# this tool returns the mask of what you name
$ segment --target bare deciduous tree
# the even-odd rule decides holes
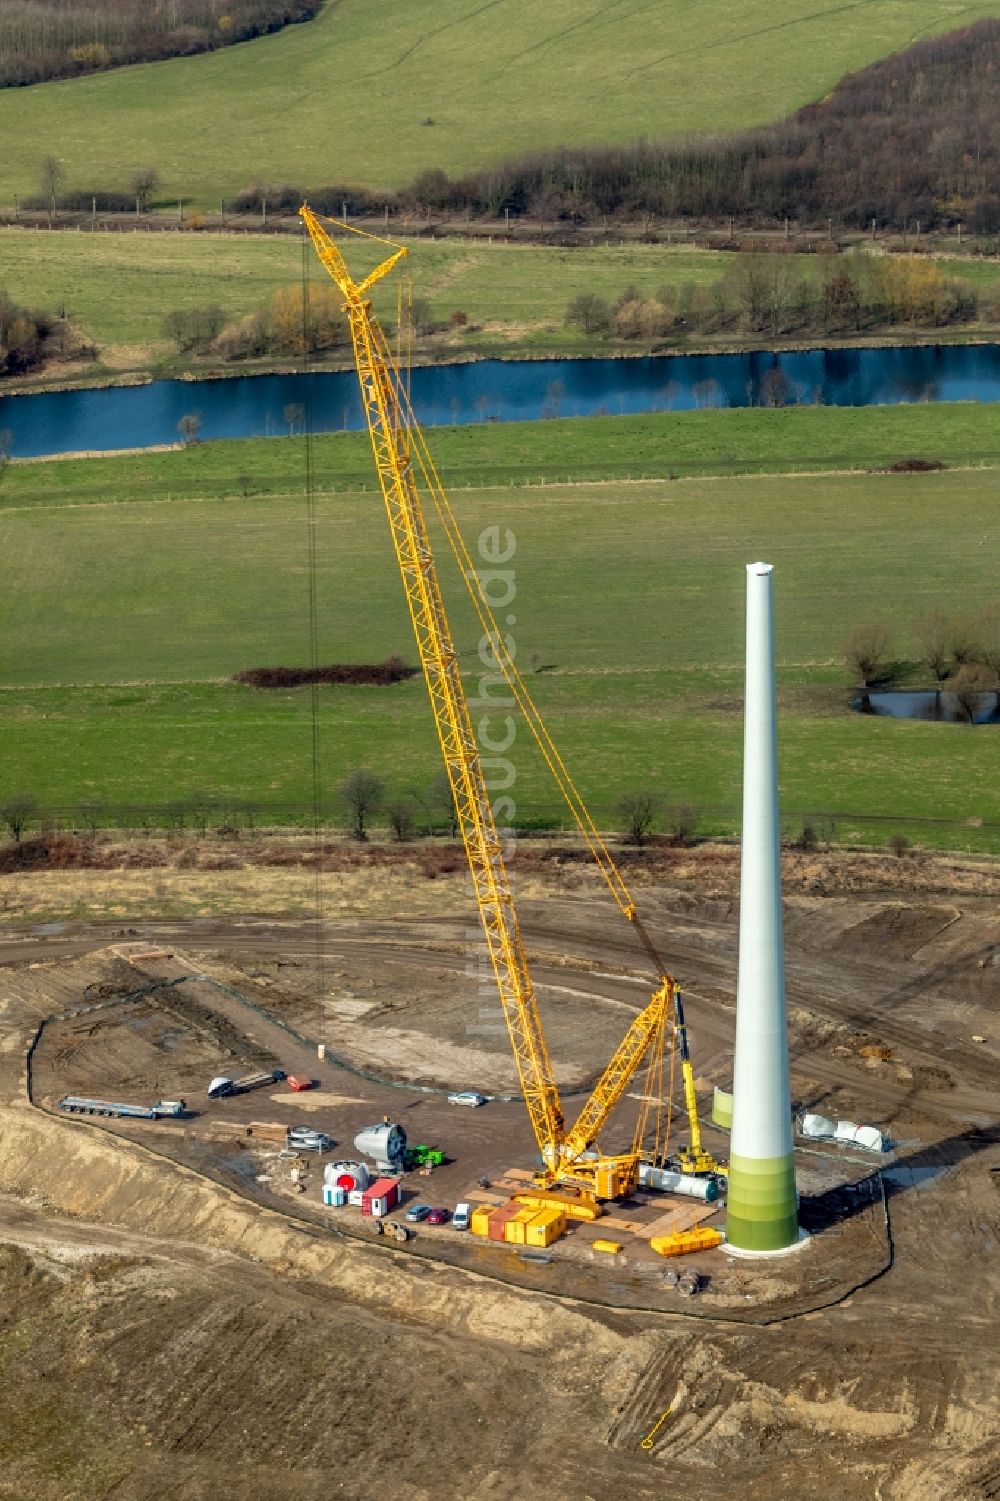
[[[149,205],[150,199],[160,186],[160,174],[154,166],[134,170],[129,179],[129,187],[139,212],[145,212]]]
[[[285,405],[283,409],[283,417],[288,426],[290,436],[294,435],[296,428],[301,425],[305,414],[305,408],[303,404],[298,402],[293,402]]]
[[[646,842],[659,810],[660,801],[652,792],[634,791],[621,794],[614,806],[614,812],[621,826],[622,836],[626,842],[640,847]]]
[[[842,645],[847,668],[861,680],[866,687],[883,680],[887,673],[890,662],[891,644],[891,634],[886,623],[873,622],[855,625],[849,633]]]
[[[976,619],[976,632],[980,645],[980,656],[982,662],[989,670],[1000,684],[1000,599],[986,606]],[[2,448],[2,434],[0,434],[0,448]]]
[[[458,817],[448,773],[443,770],[436,772],[429,785],[426,796],[426,803],[433,815],[446,818],[451,837],[456,837],[458,833]]]
[[[697,825],[698,815],[697,809],[694,805],[687,803],[681,803],[671,807],[668,814],[667,825],[669,833],[676,842],[680,844],[690,843],[694,836]]]
[[[391,800],[386,809],[386,816],[394,837],[399,842],[404,842],[413,838],[416,828],[416,818],[414,800],[410,795],[405,794]]]
[[[969,724],[973,724],[976,714],[980,711],[985,695],[991,691],[993,678],[988,669],[980,664],[967,664],[960,667],[953,677],[947,683],[948,690],[953,694],[961,717]]]
[[[948,621],[948,648],[950,656],[957,668],[979,661],[980,650],[977,640],[977,621],[967,616],[955,616]]]
[[[571,300],[566,309],[565,324],[578,327],[586,334],[604,334],[609,330],[611,322],[611,310],[606,300],[596,295],[584,293]]]
[[[186,444],[192,444],[198,441],[198,437],[202,423],[202,419],[198,413],[191,412],[183,415],[177,424],[177,429],[181,434]]]
[[[941,682],[947,677],[949,665],[949,638],[950,630],[948,622],[940,611],[932,610],[915,622],[913,628],[913,636],[921,662],[925,662],[933,673],[937,681]]]
[[[369,823],[381,806],[385,790],[384,779],[364,768],[359,768],[348,775],[340,787],[340,793],[349,817],[352,836],[359,841],[367,841]]]
[[[25,792],[9,796],[0,806],[0,819],[16,843],[20,842],[37,810],[37,801],[33,794]]]
[[[58,194],[65,180],[65,170],[58,158],[50,155],[43,160],[39,181],[40,193],[47,200],[50,222],[56,211]]]

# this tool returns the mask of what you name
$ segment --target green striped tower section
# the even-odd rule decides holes
[[[747,567],[746,667],[739,949],[726,1234],[731,1247],[749,1253],[778,1253],[799,1244],[792,1134],[781,901],[777,741],[771,564],[755,563]]]
[[[739,1249],[762,1252],[785,1250],[798,1242],[797,1204],[794,1159],[790,1153],[783,1157],[759,1159],[736,1155],[730,1156],[726,1223],[728,1243]]]

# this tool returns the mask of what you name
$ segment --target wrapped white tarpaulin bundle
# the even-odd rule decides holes
[[[877,1128],[862,1125],[848,1121],[838,1121],[836,1129],[836,1139],[842,1141],[849,1142],[854,1145],[870,1151],[881,1152],[885,1150],[883,1134]]]
[[[802,1136],[818,1139],[833,1139],[837,1133],[836,1123],[819,1115],[806,1113],[801,1117],[800,1128]]]

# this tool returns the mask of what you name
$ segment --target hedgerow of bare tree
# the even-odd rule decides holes
[[[352,836],[359,841],[366,841],[371,821],[382,805],[385,791],[385,780],[368,769],[359,768],[348,775],[340,786],[340,795],[348,815]]]
[[[844,658],[849,671],[867,687],[884,680],[891,662],[891,634],[889,628],[884,622],[860,623],[852,628],[843,642]]]
[[[634,791],[621,794],[614,806],[614,812],[620,826],[622,837],[626,843],[640,847],[646,843],[659,811],[660,799],[653,793],[646,791]]]

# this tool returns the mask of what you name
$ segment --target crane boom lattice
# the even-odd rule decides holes
[[[337,245],[307,205],[299,211],[321,261],[344,297],[365,417],[416,642],[522,1091],[548,1182],[568,1182],[604,1197],[616,1197],[634,1185],[648,1102],[641,1113],[633,1150],[611,1158],[594,1150],[599,1133],[645,1059],[651,1059],[650,1077],[654,1077],[672,1014],[675,988],[637,916],[632,898],[561,759],[504,642],[487,600],[476,588],[474,568],[416,419],[387,340],[366,293],[407,255],[405,248],[382,240],[393,252],[362,280],[355,282]],[[567,1132],[495,819],[435,564],[413,458],[437,510],[497,660],[621,910],[634,925],[661,972],[659,990],[634,1019],[572,1128]]]

